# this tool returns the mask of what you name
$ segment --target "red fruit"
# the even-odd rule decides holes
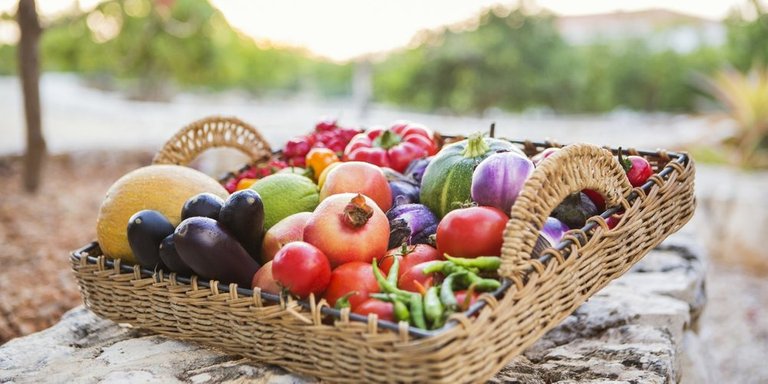
[[[320,200],[322,201],[332,195],[343,193],[360,193],[365,195],[372,199],[381,210],[385,212],[391,208],[392,204],[392,196],[388,181],[383,171],[377,166],[364,162],[345,162],[333,168],[328,174],[320,192]]]
[[[598,192],[590,189],[585,189],[581,191],[586,194],[595,205],[598,209],[601,212],[605,210],[606,209],[604,197]]]
[[[311,294],[318,296],[325,291],[330,281],[331,269],[328,259],[321,250],[310,244],[303,242],[293,242],[285,245],[275,256],[272,262],[272,272],[274,279],[291,293],[304,299]]]
[[[607,225],[609,229],[612,229],[616,227],[620,221],[622,217],[622,214],[614,214],[610,216],[605,220]]]
[[[273,226],[266,232],[262,243],[261,254],[263,262],[272,260],[277,253],[284,245],[294,241],[302,241],[304,228],[307,222],[311,216],[311,212],[300,212],[284,218]]]
[[[388,275],[390,269],[394,262],[394,259],[397,258],[402,266],[403,257],[400,254],[399,249],[394,249],[387,252],[387,254],[378,261],[380,269],[384,275]],[[404,271],[401,267],[399,267],[398,276],[401,276]]]
[[[353,137],[361,132],[361,131],[351,128],[340,128],[339,131],[339,137],[341,137],[344,141],[348,143]]]
[[[297,137],[290,139],[286,144],[283,153],[286,158],[301,157],[305,156],[313,146],[312,140],[307,137]]]
[[[315,125],[315,130],[319,132],[328,131],[332,131],[336,129],[337,129],[337,120],[333,119],[324,119],[319,122]]]
[[[358,314],[367,316],[368,314],[373,313],[377,314],[379,320],[384,320],[394,322],[393,305],[394,304],[374,299],[369,299],[356,306],[358,307],[352,311]]]
[[[306,165],[306,159],[304,155],[297,157],[289,158],[287,162],[290,166],[297,167],[305,167]]]
[[[251,286],[252,288],[259,287],[262,291],[274,294],[280,294],[280,287],[274,279],[272,269],[272,261],[269,261],[260,268],[254,275]]]
[[[424,288],[428,288],[433,285],[434,277],[432,274],[427,275],[423,273],[423,270],[429,266],[441,261],[430,261],[418,264],[406,270],[398,279],[398,287],[401,289],[413,292],[421,292],[420,285]]]
[[[444,257],[434,248],[425,244],[419,244],[406,246],[404,253],[402,246],[389,250],[385,256],[379,260],[379,268],[387,275],[394,261],[396,256],[400,261],[398,276],[401,276],[415,265],[430,261],[439,260],[444,260]]]
[[[352,311],[360,304],[368,298],[370,293],[375,293],[381,291],[373,273],[372,264],[363,262],[350,262],[339,266],[332,271],[330,282],[325,292],[324,297],[328,302],[331,307],[335,306],[338,299],[350,293],[357,292],[348,297]]]
[[[503,232],[509,219],[505,213],[498,209],[491,207],[479,206],[453,210],[445,215],[438,225],[436,236],[437,248],[440,255],[447,254],[455,257],[472,258],[480,256],[500,256],[503,239]]]
[[[618,160],[624,169],[626,173],[630,183],[634,187],[639,187],[643,185],[653,173],[651,165],[645,158],[638,156],[629,156],[625,158],[622,153],[621,148],[619,148],[618,155]]]
[[[226,182],[224,186],[227,191],[231,194],[237,191],[237,187],[239,180],[238,178],[233,177]]]
[[[304,229],[304,241],[314,245],[327,256],[332,266],[336,267],[347,262],[358,261],[368,263],[384,255],[387,250],[389,234],[389,222],[383,211],[369,198],[360,194],[344,193],[330,196],[322,200],[311,216]]]

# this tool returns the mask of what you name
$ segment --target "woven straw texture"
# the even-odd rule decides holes
[[[583,302],[613,279],[621,275],[651,249],[689,220],[694,210],[693,184],[694,168],[690,160],[685,166],[671,161],[664,151],[648,157],[656,168],[673,167],[667,178],[653,176],[653,185],[647,193],[636,187],[637,197],[630,203],[627,199],[633,191],[610,151],[590,145],[579,144],[566,147],[544,161],[527,182],[521,196],[513,207],[505,235],[500,274],[514,282],[501,299],[485,294],[487,305],[472,319],[458,313],[452,316],[460,324],[430,337],[413,339],[407,332],[407,324],[401,323],[400,332],[378,329],[375,315],[370,316],[367,323],[351,321],[345,309],[340,319],[324,319],[319,308],[327,303],[310,298],[311,310],[303,309],[291,299],[276,306],[263,303],[257,290],[253,296],[238,295],[233,284],[227,292],[199,286],[195,276],[188,285],[158,273],[144,278],[136,265],[131,273],[121,272],[119,259],[109,268],[97,249],[90,254],[72,254],[71,262],[87,306],[102,317],[148,329],[173,338],[197,341],[233,353],[332,382],[381,382],[448,383],[485,381],[576,309]],[[617,227],[610,231],[602,218],[593,218],[597,226],[588,233],[570,231],[572,244],[560,251],[551,248],[544,252],[552,257],[545,263],[530,256],[539,229],[551,210],[568,194],[588,187],[603,193],[609,205],[623,205],[626,212]],[[185,148],[185,137],[199,137],[187,131],[220,126],[215,120],[192,124],[173,138],[157,158],[160,162],[177,161],[182,164],[210,145],[200,142]],[[253,157],[258,162],[269,147],[256,133],[256,141],[245,144],[260,148]],[[529,154],[541,149],[525,146]],[[95,263],[85,256],[98,256]]]

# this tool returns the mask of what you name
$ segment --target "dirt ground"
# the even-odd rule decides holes
[[[65,311],[82,303],[68,261],[68,252],[95,239],[95,220],[102,197],[110,185],[123,174],[150,162],[152,154],[139,152],[76,152],[50,158],[47,163],[41,189],[37,195],[26,194],[21,187],[21,163],[18,158],[0,157],[0,284],[0,344],[14,337],[38,331],[54,324]],[[768,382],[768,366],[763,362],[768,353],[768,277],[745,272],[743,268],[713,263],[710,267],[707,281],[709,301],[701,320],[701,335],[721,382]]]
[[[39,192],[34,195],[25,193],[21,185],[22,164],[17,158],[0,157],[0,253],[0,344],[14,337],[31,333],[54,325],[64,312],[82,302],[68,262],[69,252],[95,239],[95,221],[102,198],[111,184],[123,174],[151,161],[151,154],[127,153],[114,154],[96,153],[73,153],[48,158]]]

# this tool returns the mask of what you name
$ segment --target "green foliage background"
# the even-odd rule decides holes
[[[746,20],[735,13],[726,20],[728,43],[720,48],[705,47],[686,53],[654,48],[645,40],[597,42],[587,46],[569,46],[557,32],[554,16],[544,13],[531,13],[524,9],[491,8],[478,17],[475,27],[457,31],[447,29],[422,33],[414,46],[387,55],[373,64],[374,97],[376,101],[428,111],[444,111],[454,113],[482,113],[490,108],[518,111],[533,108],[569,113],[602,112],[623,108],[644,111],[690,112],[695,110],[700,97],[695,78],[729,65],[746,72],[754,63],[768,63],[768,14],[753,0],[757,20]],[[325,96],[348,96],[351,92],[353,64],[341,64],[315,57],[300,49],[260,45],[229,26],[222,14],[205,0],[152,1],[148,0],[110,0],[88,13],[76,12],[59,18],[47,27],[41,43],[44,70],[74,72],[90,78],[150,93],[157,87],[170,84],[181,88],[215,90],[238,88],[260,95],[289,95],[308,88]],[[15,70],[15,46],[0,45],[0,74],[13,74]],[[119,26],[119,34],[111,38],[100,37],[89,24],[105,20]]]

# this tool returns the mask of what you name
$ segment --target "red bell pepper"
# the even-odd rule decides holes
[[[413,160],[433,155],[437,152],[437,146],[433,139],[433,133],[427,128],[421,125],[408,123],[397,123],[388,129],[380,128],[374,128],[356,135],[346,146],[343,157],[343,161],[365,161],[383,167],[388,167],[402,173]]]

